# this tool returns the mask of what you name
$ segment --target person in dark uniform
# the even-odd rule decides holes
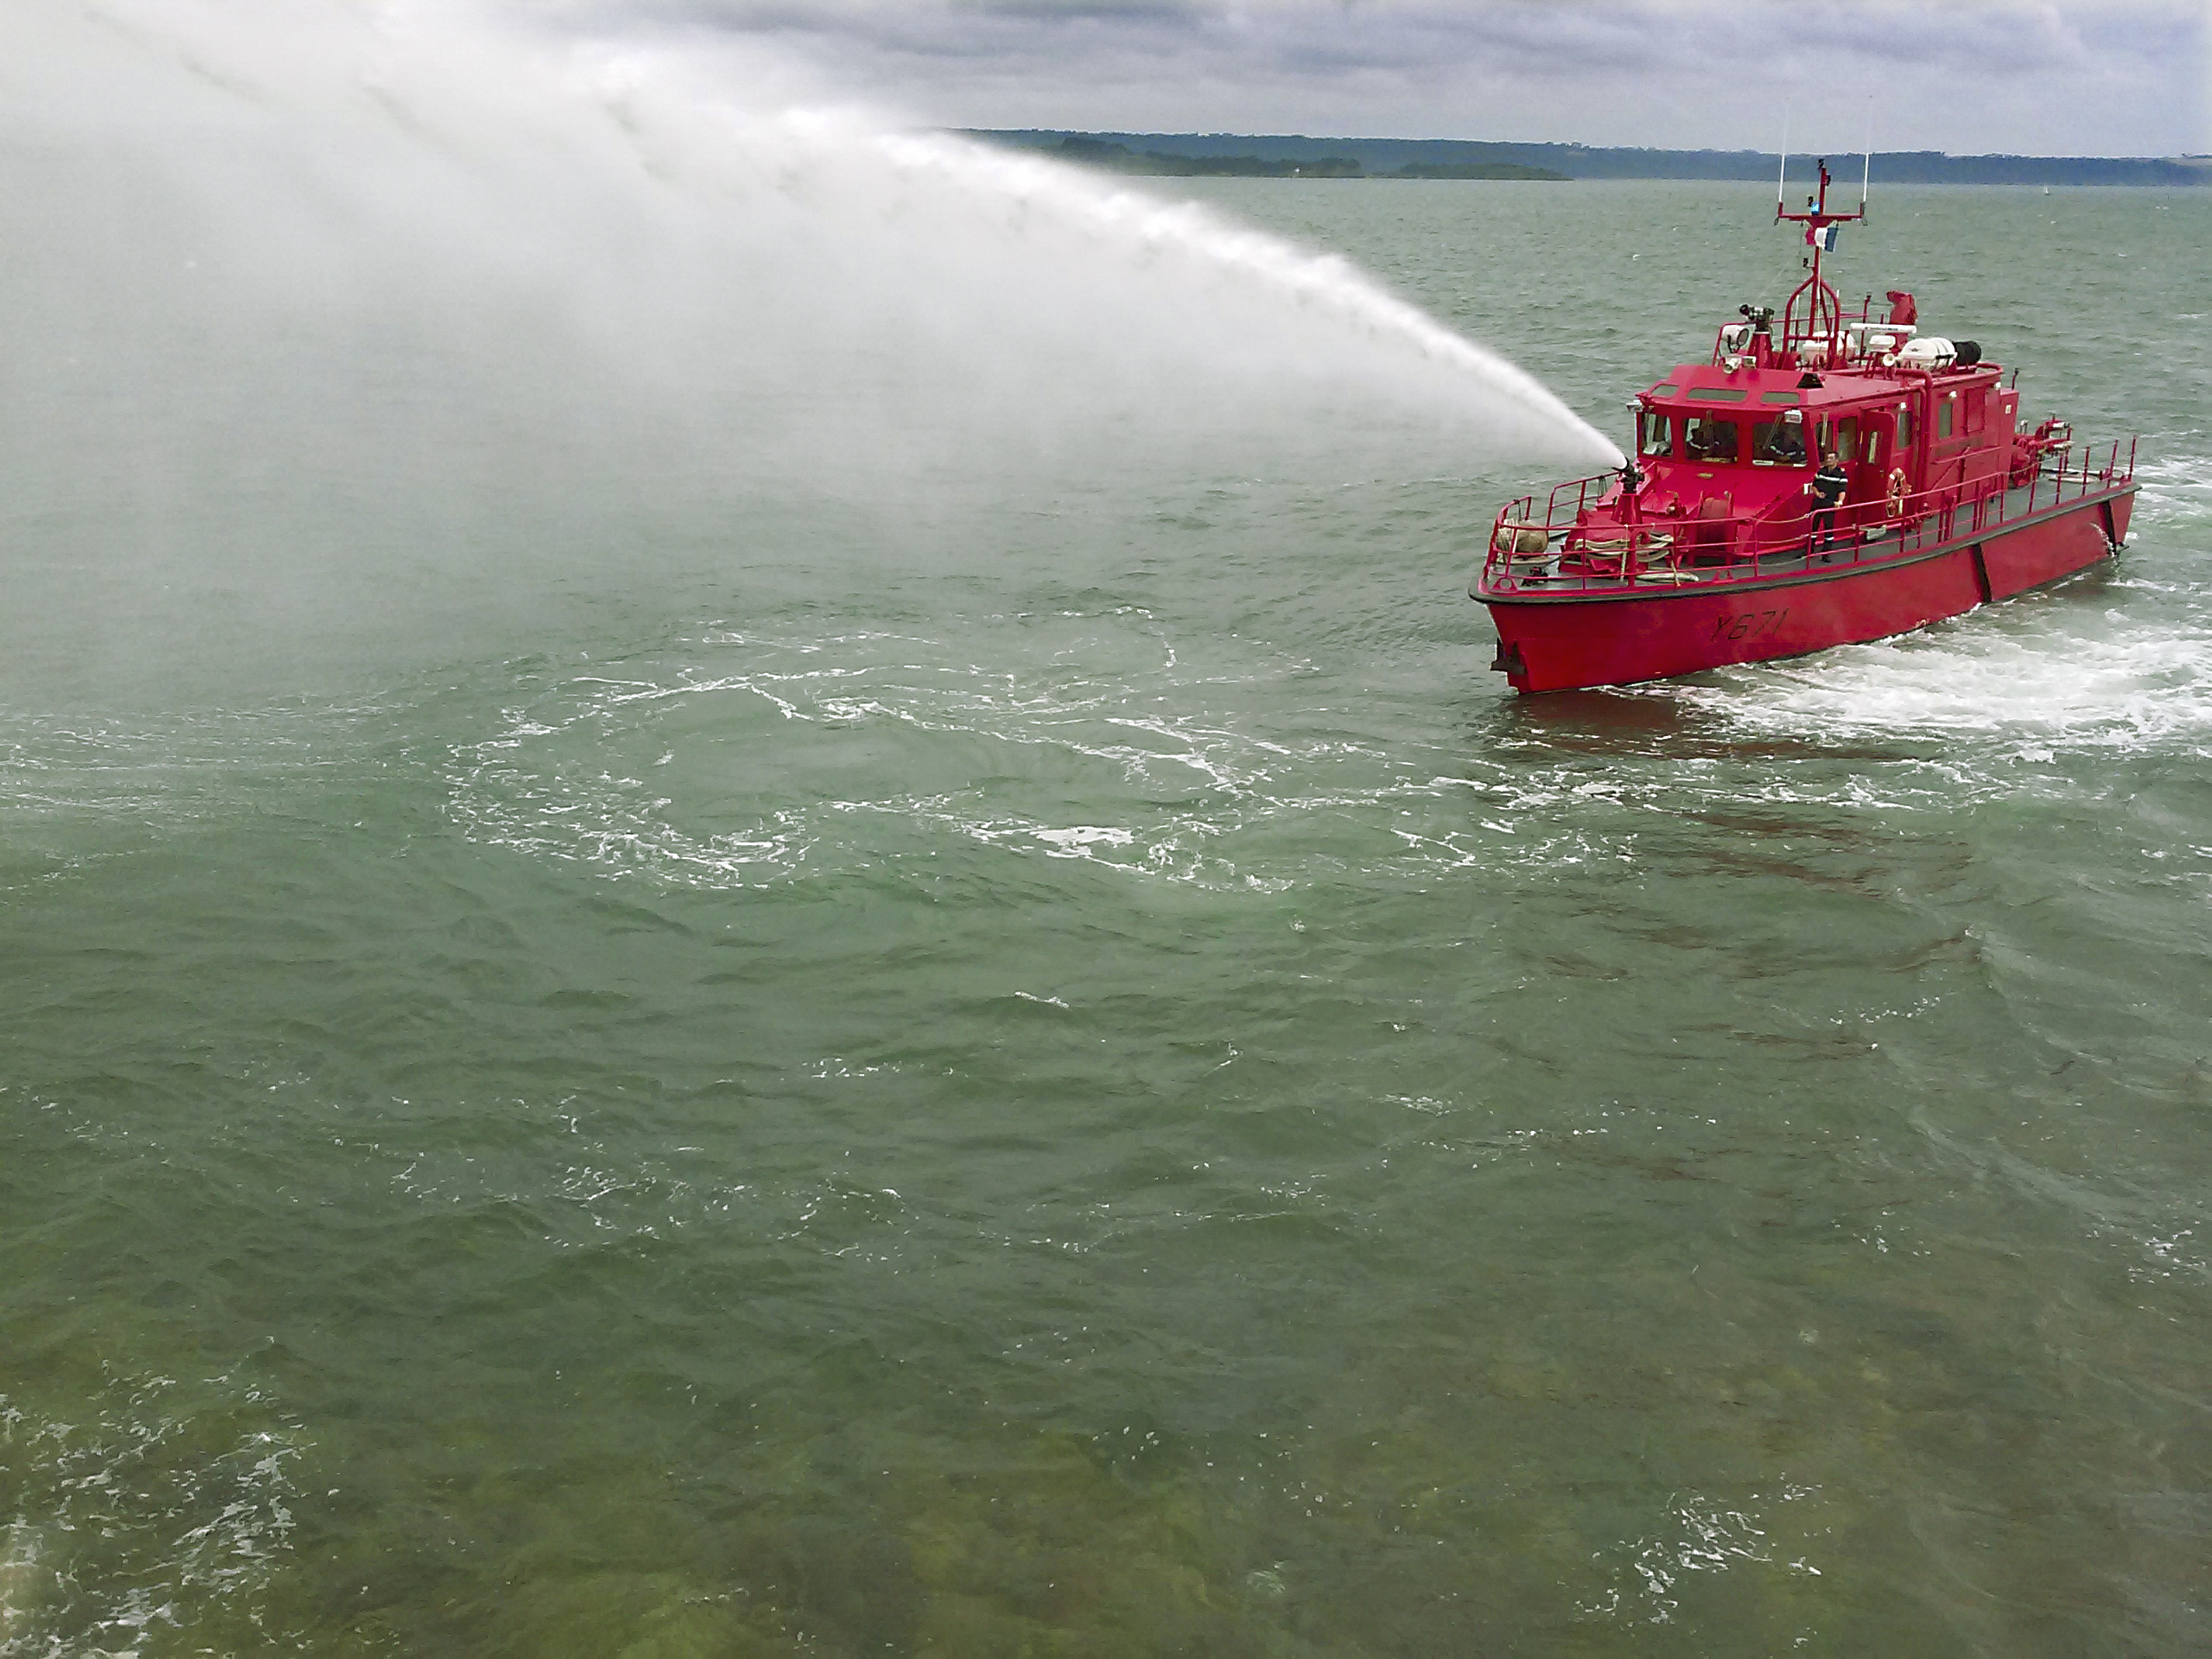
[[[1827,546],[1833,537],[1837,510],[1847,488],[1848,477],[1833,450],[1823,454],[1822,464],[1808,486],[1815,504],[1812,517],[1815,544],[1821,549]]]
[[[1756,458],[1770,464],[1793,467],[1804,465],[1805,451],[1800,423],[1782,420],[1763,424],[1755,429],[1766,435]]]

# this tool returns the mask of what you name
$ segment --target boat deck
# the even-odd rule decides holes
[[[2087,454],[2078,464],[2065,459],[2037,474],[2029,483],[1963,503],[1910,503],[1901,517],[1853,524],[1847,505],[1832,532],[1816,533],[1809,515],[1779,521],[1647,519],[1633,525],[1591,521],[1579,511],[1565,524],[1537,520],[1530,497],[1501,514],[1488,556],[1470,590],[1473,598],[1644,593],[1679,588],[1700,589],[1836,575],[1859,568],[1908,562],[1956,543],[2000,533],[2049,513],[2133,488],[2133,448],[2123,455],[2114,443],[2097,467]],[[1537,541],[1541,551],[1520,550]]]

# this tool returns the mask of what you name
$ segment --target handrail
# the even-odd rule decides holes
[[[1542,592],[1646,591],[1657,585],[1723,586],[1777,574],[1778,567],[1827,571],[1891,561],[1966,534],[1974,535],[2133,481],[2137,441],[2132,439],[2123,464],[2116,438],[2099,458],[2090,445],[2069,443],[2044,453],[2024,485],[2007,486],[2001,474],[1995,487],[1968,496],[1957,486],[1914,493],[1891,514],[1883,501],[1845,503],[1823,527],[1819,509],[1786,517],[1619,517],[1618,504],[1597,501],[1618,475],[1602,473],[1554,486],[1539,518],[1533,493],[1506,505],[1496,518],[1478,581],[1487,590]],[[1591,510],[1600,504],[1615,516],[1598,518]]]

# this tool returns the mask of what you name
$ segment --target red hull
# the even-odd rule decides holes
[[[2134,492],[2130,485],[1940,544],[1923,554],[1773,579],[1612,594],[1483,594],[1499,633],[1499,662],[1516,691],[1535,692],[1618,684],[1674,677],[1719,666],[1774,659],[1896,635],[2072,574],[2106,558],[2125,537]]]

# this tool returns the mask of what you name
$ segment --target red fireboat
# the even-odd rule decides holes
[[[1494,665],[1522,693],[1642,682],[1892,636],[2063,577],[2106,558],[2124,542],[2133,503],[2135,445],[2081,446],[2056,416],[2022,431],[2018,393],[1973,341],[1922,334],[1912,294],[1890,290],[1885,318],[1848,315],[1820,268],[1840,226],[1866,215],[1828,211],[1829,172],[1821,163],[1818,197],[1776,219],[1805,226],[1809,273],[1776,319],[1771,308],[1748,306],[1719,330],[1709,362],[1681,365],[1637,398],[1637,454],[1622,469],[1560,485],[1541,507],[1532,494],[1502,510],[1470,595],[1489,607],[1500,640]]]

